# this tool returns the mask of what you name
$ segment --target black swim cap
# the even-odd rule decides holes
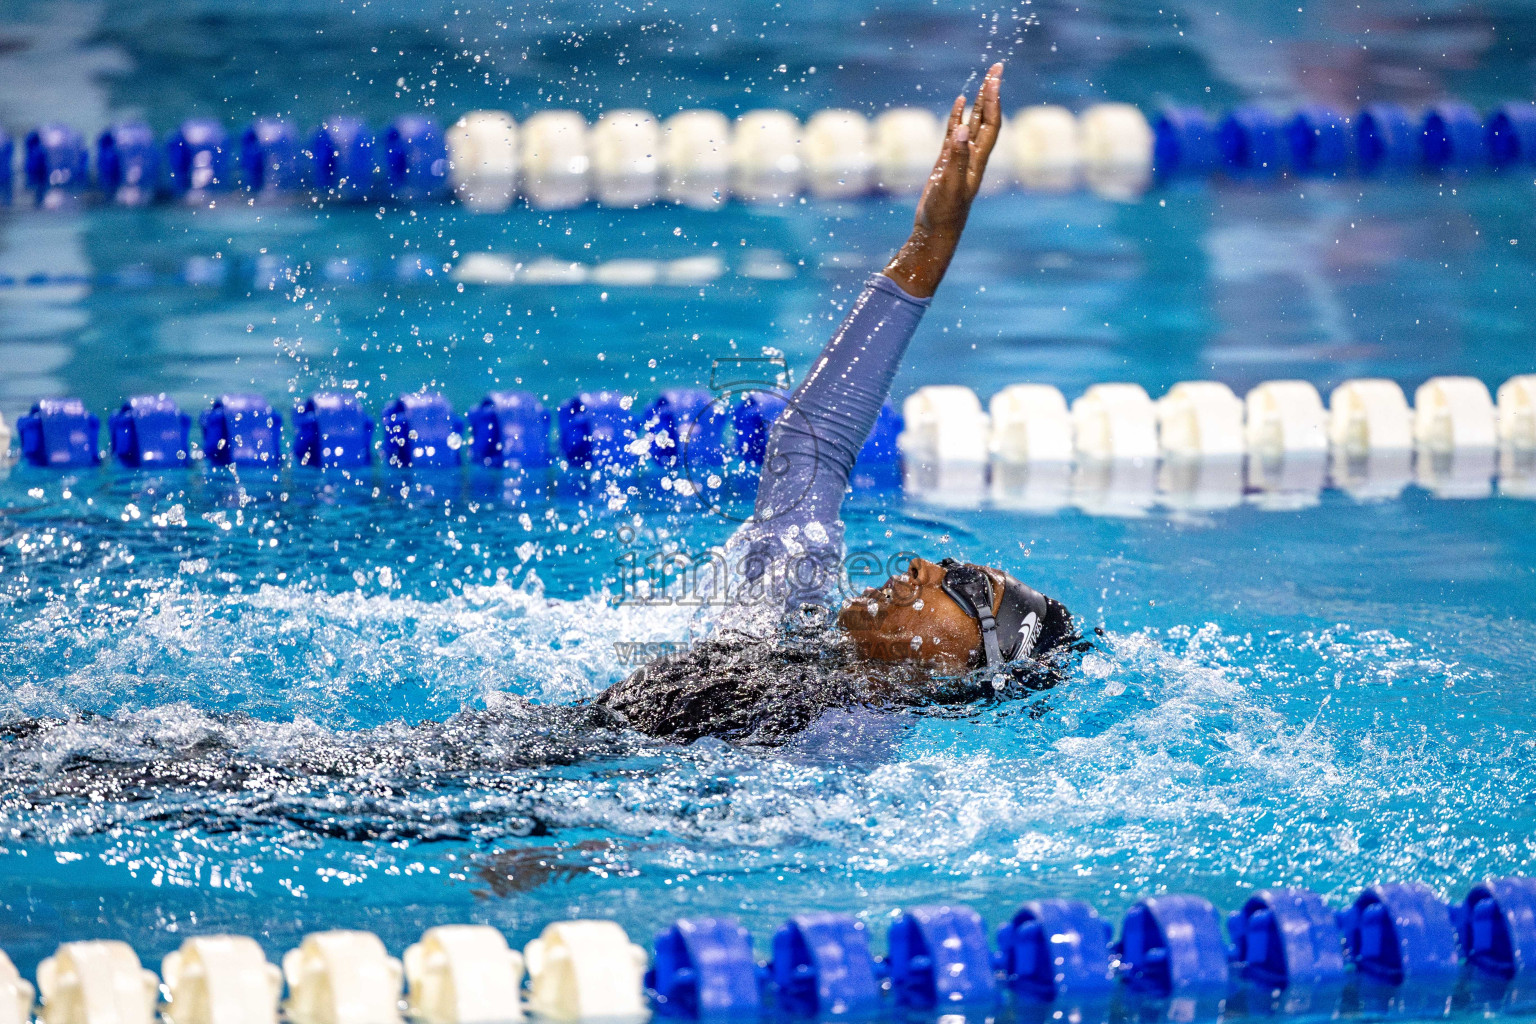
[[[995,570],[1004,579],[1001,600],[995,600],[992,576],[980,566],[965,564],[946,557],[940,564],[945,571],[943,590],[977,621],[982,633],[982,646],[973,658],[973,667],[993,667],[1022,658],[1033,659],[1075,636],[1071,616],[1061,604],[1037,592],[1007,573]]]
[[[1025,657],[1034,658],[1057,647],[1074,635],[1071,617],[1062,604],[1039,593],[1007,573],[1003,573],[1004,581],[1002,600],[996,614],[997,628],[1000,638],[1014,638],[1008,643],[999,643],[1007,660]]]

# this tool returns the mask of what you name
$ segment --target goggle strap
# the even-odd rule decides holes
[[[988,611],[978,619],[981,629],[984,650],[987,668],[994,667],[1004,662],[998,643],[995,617]]]
[[[971,593],[950,579],[955,570],[964,570],[969,568],[949,557],[939,563],[945,570],[943,590],[958,602],[979,624],[982,636],[985,665],[990,668],[1004,663],[997,637],[996,621],[991,608],[993,589],[991,580],[980,570],[975,570],[975,581],[980,587],[979,593]]]

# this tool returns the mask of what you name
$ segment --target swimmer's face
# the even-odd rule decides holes
[[[905,574],[893,576],[881,587],[869,589],[849,602],[839,614],[838,623],[850,636],[863,658],[889,662],[918,661],[946,671],[964,672],[982,643],[979,623],[942,589],[944,569],[922,558],[914,558]],[[995,594],[1001,597],[1003,580],[991,569]]]

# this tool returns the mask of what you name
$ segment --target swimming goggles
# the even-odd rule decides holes
[[[997,635],[997,624],[993,613],[994,599],[993,583],[988,574],[978,566],[961,563],[952,558],[945,558],[939,563],[944,572],[942,588],[964,611],[977,621],[980,626],[986,667],[993,667],[1005,663]]]

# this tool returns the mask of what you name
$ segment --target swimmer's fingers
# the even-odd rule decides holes
[[[958,95],[954,101],[946,124],[945,139],[946,144],[952,139],[955,131],[963,119],[965,111],[965,99],[964,95]],[[941,159],[944,151],[941,147]]]
[[[941,177],[949,163],[953,148],[956,131],[962,123],[965,105],[963,96],[958,96],[952,105],[943,140],[932,171],[925,192]]]
[[[997,140],[1002,120],[1000,110],[1000,84],[1003,71],[1003,64],[999,62],[991,67],[984,79],[972,111],[972,121],[975,127],[970,133],[973,140],[968,182],[972,196],[979,189],[986,166]]]
[[[971,103],[967,118],[968,133],[973,140],[977,138],[981,125],[984,106],[983,99],[990,77],[990,72],[984,78],[978,90],[975,100]]]

